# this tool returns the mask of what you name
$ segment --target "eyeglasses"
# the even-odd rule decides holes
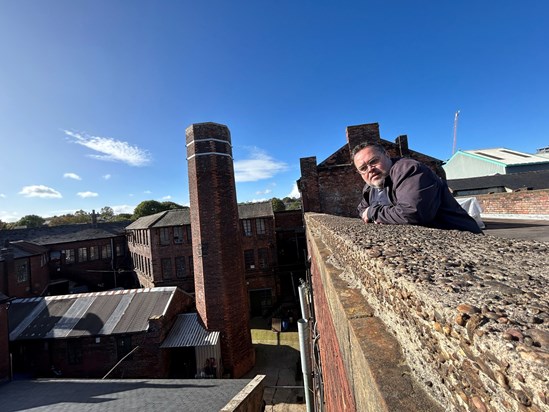
[[[362,175],[368,173],[369,169],[378,166],[381,161],[381,157],[374,157],[365,163],[357,169],[358,173]]]

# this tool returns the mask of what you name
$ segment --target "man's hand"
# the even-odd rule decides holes
[[[363,212],[361,216],[362,220],[366,223],[370,223],[369,219],[368,218],[368,210],[369,208],[370,207],[366,208]]]

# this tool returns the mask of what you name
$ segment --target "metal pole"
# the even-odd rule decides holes
[[[307,285],[303,283],[298,288],[300,304],[302,318],[308,321],[311,317],[309,305],[308,290]]]
[[[314,409],[311,397],[311,362],[309,339],[310,332],[309,330],[308,321],[303,319],[298,319],[298,330],[300,350],[300,355],[303,378],[304,386],[304,390],[307,412],[313,412]]]

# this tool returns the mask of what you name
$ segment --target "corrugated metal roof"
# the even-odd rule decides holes
[[[33,298],[17,299],[12,301],[9,312],[10,340],[47,339],[131,333],[146,331],[151,317],[164,315],[176,291],[176,287],[161,287],[148,289],[137,289]]]
[[[240,219],[246,219],[263,217],[270,216],[274,216],[272,205],[272,201],[264,201],[266,202],[250,203],[244,203],[238,204],[238,213]]]
[[[162,344],[161,348],[187,347],[208,346],[213,346],[217,344],[219,340],[220,332],[216,331],[209,332],[205,330],[198,320],[198,316],[197,313],[179,314],[176,321],[169,334]]]
[[[494,148],[490,149],[470,150],[463,151],[463,153],[477,156],[487,160],[494,161],[507,165],[517,165],[541,163],[548,163],[549,161],[545,158],[537,155],[525,153],[504,148]]]

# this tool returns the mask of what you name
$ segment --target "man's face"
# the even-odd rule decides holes
[[[373,187],[379,188],[383,187],[384,181],[389,172],[390,168],[392,167],[392,163],[389,157],[383,153],[378,152],[374,147],[368,147],[355,154],[353,161],[356,168],[361,175],[364,181],[369,185]]]

